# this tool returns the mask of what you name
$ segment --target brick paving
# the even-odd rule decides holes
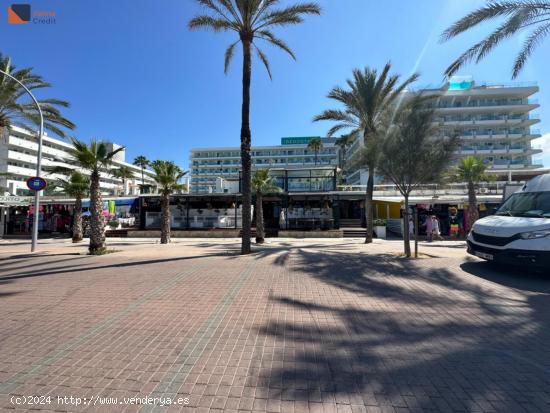
[[[433,258],[408,261],[396,257],[400,244],[380,243],[366,247],[358,241],[342,240],[275,241],[247,257],[237,256],[238,244],[233,240],[218,241],[189,241],[168,245],[122,242],[113,246],[120,251],[101,257],[78,255],[85,247],[61,243],[41,246],[42,254],[32,257],[23,253],[25,247],[0,241],[0,405],[1,411],[185,412],[550,412],[550,277],[494,267],[465,255],[460,245],[422,245]],[[129,399],[156,396],[156,403],[137,405]],[[71,396],[81,398],[79,407],[68,401]],[[161,406],[168,398],[182,402]],[[40,404],[29,404],[30,395],[44,398],[32,400]]]

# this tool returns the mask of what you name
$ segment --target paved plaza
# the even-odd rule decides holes
[[[366,247],[361,240],[273,240],[247,257],[238,256],[239,240],[179,240],[163,247],[151,240],[118,240],[108,240],[115,253],[103,256],[86,256],[86,245],[74,245],[65,240],[41,241],[38,254],[30,256],[27,241],[0,240],[0,408],[4,411],[148,412],[152,411],[217,412],[546,412],[550,411],[550,276],[492,266],[465,254],[463,242],[421,243],[422,259],[408,260],[399,257],[402,242],[378,241]]]

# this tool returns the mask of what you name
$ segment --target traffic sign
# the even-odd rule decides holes
[[[40,191],[46,188],[47,184],[46,180],[41,177],[31,177],[27,179],[26,183],[28,188],[33,191]]]

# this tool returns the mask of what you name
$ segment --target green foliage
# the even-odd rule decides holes
[[[322,150],[323,146],[320,138],[314,138],[309,141],[308,146],[307,144],[308,149],[318,152],[321,150]]]
[[[384,227],[387,226],[387,221],[384,219],[374,219],[373,224],[375,226],[380,226]]]
[[[73,147],[71,153],[77,166],[97,173],[101,170],[107,170],[113,161],[113,157],[120,151],[124,150],[124,146],[113,151],[109,151],[109,147],[107,142],[100,141],[93,139],[87,144],[73,137],[70,138]]]
[[[396,112],[390,124],[387,128],[387,132],[382,142],[379,169],[383,175],[392,181],[404,196],[408,196],[413,189],[421,184],[440,181],[442,175],[459,143],[459,138],[455,136],[442,138],[437,136],[438,129],[435,122],[434,110],[426,106],[426,98],[416,94],[411,100],[404,103]]]
[[[28,129],[39,125],[40,119],[38,111],[36,107],[22,86],[12,79],[0,73],[0,129],[6,128],[12,126],[16,126]],[[64,129],[74,129],[75,125],[67,119],[63,117],[59,108],[65,108],[69,107],[69,103],[65,101],[57,99],[42,99],[38,101],[42,109],[44,120],[44,128],[61,137],[65,137],[66,133]],[[10,57],[0,54],[0,69],[14,77],[21,82],[31,91],[38,89],[48,88],[52,85],[43,80],[41,76],[33,73],[32,68],[17,69],[11,62]]]
[[[68,175],[68,179],[59,179],[55,182],[55,186],[61,189],[62,192],[69,196],[77,198],[82,198],[88,195],[89,192],[90,182],[89,178],[80,172],[73,169]]]
[[[176,191],[182,190],[185,186],[185,185],[179,183],[182,177],[186,175],[187,172],[183,170],[172,161],[156,160],[151,163],[152,168],[155,173],[155,181],[159,187],[162,195],[169,195]]]
[[[375,69],[367,67],[363,70],[355,69],[353,73],[353,78],[347,80],[347,89],[336,87],[329,92],[328,97],[343,105],[343,109],[329,109],[314,117],[314,121],[332,121],[337,123],[328,130],[328,136],[332,136],[340,130],[348,130],[346,137],[351,142],[360,137],[364,139],[367,150],[364,154],[364,162],[371,166],[376,166],[376,160],[378,155],[377,132],[382,122],[384,114],[406,88],[418,78],[417,74],[412,75],[399,85],[400,75],[390,75],[391,65],[388,61],[380,73]]]
[[[471,156],[467,156],[459,160],[459,162],[457,166],[451,170],[447,177],[451,180],[455,182],[478,183],[484,181],[489,181],[495,179],[486,173],[489,168],[488,164],[484,163],[482,159]]]
[[[108,226],[112,229],[117,229],[119,225],[119,222],[115,220],[108,222]]]
[[[144,156],[142,155],[140,155],[136,157],[133,162],[133,165],[139,166],[141,169],[145,169],[146,167],[150,165],[150,161]]]
[[[227,75],[236,46],[240,41],[250,43],[256,54],[265,67],[270,78],[272,77],[269,60],[263,51],[258,47],[258,43],[265,42],[280,49],[295,59],[295,55],[287,44],[272,32],[272,28],[303,23],[303,15],[319,15],[321,11],[320,7],[315,3],[303,3],[281,8],[274,7],[280,2],[277,0],[195,0],[205,9],[206,13],[195,17],[188,22],[188,27],[193,30],[198,29],[205,29],[217,32],[233,31],[238,34],[239,40],[232,42],[226,50],[224,58],[224,70]]]
[[[128,179],[130,179],[134,177],[134,171],[130,167],[123,165],[118,168],[113,170],[112,170],[111,174],[116,178],[120,179],[124,182]]]
[[[526,62],[534,50],[550,32],[550,0],[511,0],[509,1],[490,1],[484,6],[473,11],[457,21],[442,34],[442,41],[446,41],[483,23],[497,19],[504,20],[485,38],[472,46],[460,56],[446,69],[445,74],[451,76],[467,63],[473,60],[478,63],[498,45],[508,38],[523,30],[532,29],[523,42],[522,48],[516,57],[511,77],[516,78],[523,68]]]
[[[269,175],[269,169],[260,169],[256,170],[252,178],[252,189],[254,193],[261,194],[276,193],[281,192],[281,188],[278,187],[275,183],[275,179]]]

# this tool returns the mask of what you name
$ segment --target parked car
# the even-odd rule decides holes
[[[483,259],[494,262],[515,265],[523,265],[550,269],[550,174],[535,177],[524,185],[522,189],[510,196],[497,211],[495,215],[489,216],[476,221],[467,237],[468,252]]]

